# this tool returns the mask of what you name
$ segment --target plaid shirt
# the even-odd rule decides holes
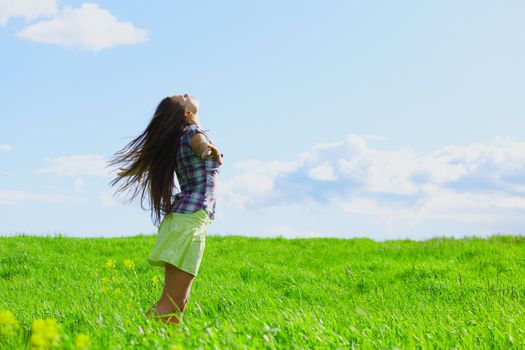
[[[219,165],[217,160],[213,157],[203,159],[191,149],[191,138],[196,132],[200,132],[204,134],[210,144],[214,145],[205,131],[195,124],[191,124],[184,129],[180,140],[180,144],[176,159],[177,164],[175,169],[181,191],[174,196],[174,201],[172,211],[180,213],[192,213],[197,211],[203,209],[208,213],[209,219],[214,220],[216,198],[215,194],[216,184],[216,179],[219,172]]]

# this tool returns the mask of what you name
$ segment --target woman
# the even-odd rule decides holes
[[[144,132],[133,140],[110,161],[111,165],[123,162],[130,162],[129,166],[120,169],[116,179],[111,182],[112,186],[122,179],[128,180],[117,192],[124,190],[135,184],[140,184],[142,188],[141,208],[145,190],[148,189],[148,198],[152,204],[155,226],[159,223],[157,240],[148,258],[148,264],[164,268],[164,287],[160,298],[146,313],[147,317],[153,317],[167,323],[179,323],[188,300],[193,279],[197,276],[204,250],[206,230],[209,224],[214,220],[216,180],[222,160],[222,155],[206,133],[200,126],[200,121],[197,116],[199,103],[194,97],[184,94],[164,98],[157,107],[152,119]],[[174,172],[180,186],[180,192],[173,196],[174,180]],[[131,199],[135,197],[138,191],[138,186]]]

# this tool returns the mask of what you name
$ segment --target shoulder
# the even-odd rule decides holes
[[[187,142],[191,142],[192,137],[196,134],[199,133],[203,134],[206,138],[207,139],[209,140],[208,132],[209,130],[201,128],[201,127],[195,124],[191,124],[185,128],[183,133],[183,137]]]
[[[196,124],[190,124],[183,129],[183,133],[186,134],[190,134],[192,135],[198,132],[200,132],[206,134],[209,130],[201,128],[201,127]]]

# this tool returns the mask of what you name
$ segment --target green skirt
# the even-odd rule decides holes
[[[166,263],[172,264],[178,268],[195,276],[197,276],[203,255],[205,247],[206,232],[208,225],[212,222],[205,210],[201,209],[193,213],[188,214],[173,212],[166,215],[163,219],[158,228],[158,233],[156,242],[150,254],[147,259],[150,265],[160,267],[164,269]]]

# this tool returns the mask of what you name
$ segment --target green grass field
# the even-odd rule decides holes
[[[64,349],[243,349],[260,348],[307,349],[525,349],[525,236],[493,236],[489,238],[438,238],[421,242],[405,240],[378,242],[366,239],[310,238],[306,239],[256,238],[237,236],[207,236],[205,253],[199,275],[194,281],[182,324],[168,325],[146,319],[142,314],[161,296],[163,272],[148,265],[146,258],[157,236],[140,236],[120,238],[81,238],[20,236],[0,238],[0,349],[30,349],[32,345],[57,345]]]

